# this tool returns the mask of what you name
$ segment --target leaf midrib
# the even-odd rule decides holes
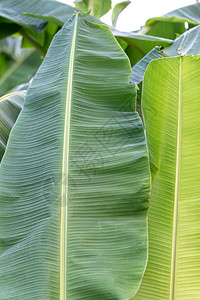
[[[78,16],[78,12],[75,17],[75,21],[73,33],[71,51],[70,55],[68,76],[67,89],[66,99],[65,118],[64,130],[63,145],[63,153],[62,168],[61,191],[61,216],[60,239],[60,300],[67,300],[66,291],[66,276],[67,254],[67,215],[68,193],[68,178],[69,156],[69,141],[70,123],[71,107],[72,89],[73,81],[74,61],[76,40],[77,30]]]
[[[175,282],[176,262],[176,258],[177,238],[177,231],[178,211],[179,194],[180,178],[180,162],[181,142],[181,108],[182,86],[181,82],[182,64],[182,57],[180,57],[179,66],[179,82],[178,103],[178,119],[177,140],[177,145],[176,150],[177,148],[176,159],[176,176],[175,189],[174,210],[173,227],[172,246],[171,267],[171,273],[170,292],[170,300],[174,300]]]

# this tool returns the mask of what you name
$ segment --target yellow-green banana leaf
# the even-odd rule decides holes
[[[152,179],[153,179],[149,213],[149,258],[146,271],[140,288],[134,300],[200,300],[200,150],[200,83],[200,55],[183,57],[163,58],[151,62],[144,76],[142,105],[151,165]]]

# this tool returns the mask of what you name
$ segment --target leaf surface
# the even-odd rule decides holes
[[[188,56],[182,57],[164,58],[152,61],[146,71],[143,83],[143,91],[142,106],[147,137],[147,141],[150,158],[152,179],[152,187],[148,219],[149,237],[149,257],[146,271],[140,288],[134,300],[161,300],[198,300],[200,293],[200,262],[199,258],[200,248],[200,189],[199,185],[200,177],[200,156],[199,152],[200,142],[200,124],[199,120],[200,106],[199,100],[200,88],[199,82],[200,78],[200,56]]]
[[[103,300],[125,300],[133,296],[139,286],[146,263],[147,253],[147,214],[149,191],[149,171],[144,132],[141,120],[135,110],[136,87],[128,84],[131,71],[128,59],[107,27],[89,23],[77,13],[56,35],[47,54],[28,91],[24,108],[12,131],[7,149],[0,169],[1,233],[1,263],[0,270],[3,274],[0,286],[0,299],[18,299]]]

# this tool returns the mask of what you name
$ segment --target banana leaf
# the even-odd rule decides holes
[[[25,83],[21,84],[13,89],[12,88],[11,93],[20,91],[24,91],[28,90],[30,84],[32,80],[32,78],[30,81]]]
[[[1,236],[0,243],[1,254],[0,267],[1,278],[0,289],[0,299],[6,299],[95,300],[125,300],[133,296],[139,286],[147,258],[147,212],[150,185],[148,159],[143,126],[138,114],[134,111],[136,94],[136,87],[128,83],[131,72],[129,61],[107,27],[89,23],[82,15],[76,13],[56,35],[42,64],[29,87],[24,107],[11,133],[6,151],[0,169]]]
[[[150,157],[152,180],[152,187],[148,219],[149,237],[149,257],[146,271],[140,288],[133,300],[171,300],[198,300],[200,293],[200,261],[199,257],[200,249],[200,188],[199,184],[200,178],[200,124],[199,120],[200,106],[199,98],[200,90],[200,72],[200,56],[188,56],[184,57],[162,58],[151,62],[144,76],[142,106],[146,131],[148,148]]]
[[[15,92],[11,94],[9,94],[1,98],[0,99],[0,164],[2,159],[2,158],[6,149],[7,144],[10,133],[14,125],[23,106],[24,100],[26,95],[26,91],[22,91],[20,92]]]

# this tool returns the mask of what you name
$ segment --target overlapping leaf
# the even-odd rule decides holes
[[[21,91],[23,92],[19,92],[7,95],[1,98],[0,99],[0,164],[2,159],[2,158],[6,149],[8,139],[11,131],[14,125],[23,106],[25,97],[26,95],[26,91]]]
[[[199,96],[200,92],[200,72],[200,56],[188,56],[182,57],[164,58],[152,61],[146,71],[143,83],[143,94],[142,103],[151,167],[152,179],[153,179],[148,220],[149,236],[149,257],[146,271],[140,288],[134,300],[170,300],[198,300],[200,293],[200,262],[199,258],[200,248],[200,200],[200,189],[199,185],[200,177],[200,140],[199,136],[200,130],[199,114],[200,108]]]

